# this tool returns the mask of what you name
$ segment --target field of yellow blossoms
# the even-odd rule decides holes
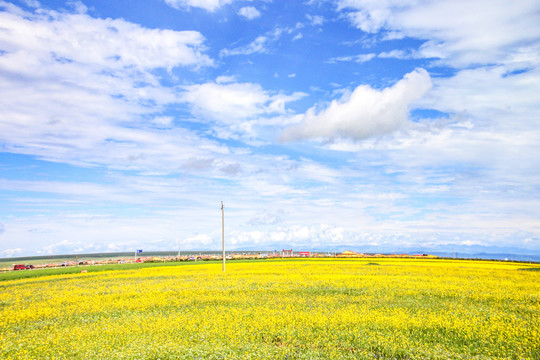
[[[0,281],[0,359],[21,359],[540,359],[540,272],[537,265],[493,262],[407,259],[292,259],[228,263],[225,275],[219,263],[208,263],[153,267],[137,269],[82,273]]]

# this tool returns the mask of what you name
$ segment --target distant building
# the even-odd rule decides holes
[[[302,251],[298,253],[300,257],[311,257],[311,253],[306,251]]]
[[[293,255],[293,251],[292,249],[288,250],[283,249],[282,252],[282,257],[292,257]]]

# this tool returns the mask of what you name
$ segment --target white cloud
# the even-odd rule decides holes
[[[147,217],[131,218],[117,217],[113,218],[71,217],[59,215],[33,218],[34,225],[22,220],[16,220],[11,223],[12,231],[7,237],[6,241],[11,241],[17,238],[23,239],[20,247],[25,254],[67,254],[75,252],[94,253],[92,252],[131,251],[136,248],[141,248],[147,251],[163,249],[177,249],[177,239],[180,234],[184,249],[205,249],[212,248],[212,238],[218,239],[212,233],[197,235],[193,228],[176,224],[168,217]]]
[[[275,225],[283,222],[283,218],[285,217],[285,213],[282,209],[275,212],[270,212],[263,210],[256,213],[248,222],[249,225],[257,226],[264,225]]]
[[[413,53],[405,51],[406,50],[399,50],[395,49],[387,52],[382,52],[377,55],[377,57],[382,58],[386,58],[405,59],[411,59],[416,57]]]
[[[260,85],[251,83],[229,83],[225,84],[209,83],[193,85],[185,87],[186,92],[183,96],[184,101],[188,102],[193,108],[194,113],[205,118],[231,124],[237,123],[242,120],[253,118],[266,114],[285,113],[285,104],[305,96],[303,93],[295,93],[289,96],[281,94],[277,94],[273,95],[264,90]]]
[[[272,30],[267,32],[263,35],[257,37],[257,38],[247,45],[238,47],[233,49],[224,49],[220,51],[220,56],[243,55],[250,55],[256,53],[270,53],[268,46],[278,41],[283,34],[290,34],[300,27],[297,23],[297,26],[293,28],[287,28],[277,27]]]
[[[35,0],[27,0],[23,1],[30,7],[32,7],[36,8],[40,7],[40,5],[39,1]]]
[[[260,17],[261,14],[255,7],[249,6],[245,7],[242,7],[238,12],[238,14],[244,17],[249,20],[252,20],[256,18]]]
[[[236,77],[234,76],[220,76],[216,78],[216,83],[219,84],[231,83],[236,82]]]
[[[540,105],[537,95],[540,91],[540,68],[532,69],[517,73],[509,72],[506,66],[494,66],[471,69],[467,69],[457,72],[455,76],[448,78],[438,78],[434,81],[435,85],[432,92],[423,100],[423,106],[476,119],[475,126],[501,127],[508,129],[525,131],[538,130],[539,126],[537,120],[540,116]]]
[[[245,46],[236,48],[231,50],[228,49],[224,49],[220,52],[220,56],[245,55],[250,55],[256,53],[267,53],[266,45],[269,39],[268,37],[264,36],[258,36],[254,41],[249,44]]]
[[[311,25],[314,26],[319,26],[323,24],[324,22],[324,16],[314,15],[307,14],[306,16],[310,22]]]
[[[0,34],[0,42],[8,60],[23,55],[31,58],[21,65],[28,65],[32,61],[57,65],[73,63],[100,66],[113,70],[125,69],[132,66],[142,70],[160,67],[167,68],[178,66],[208,66],[213,64],[207,55],[202,54],[204,37],[196,31],[179,31],[150,29],[119,19],[96,19],[84,14],[69,14],[52,12],[33,14],[27,13],[23,16],[3,11],[0,15],[0,21],[3,25],[3,30]]]
[[[377,54],[371,53],[361,54],[350,56],[335,57],[330,59],[328,62],[330,63],[343,62],[353,62],[362,63],[367,62],[377,57],[380,58],[410,59],[418,57],[414,52],[394,49],[390,51],[384,52]]]
[[[1,191],[25,191],[27,198],[12,203],[15,209],[29,204],[42,215],[5,219],[5,232],[0,235],[3,244],[17,243],[23,254],[32,254],[38,249],[51,253],[69,253],[82,248],[85,252],[126,251],[145,243],[144,249],[168,250],[177,248],[177,238],[181,239],[181,249],[217,249],[220,236],[220,221],[219,200],[224,200],[227,208],[227,238],[238,248],[252,246],[255,241],[258,250],[286,244],[295,248],[329,247],[333,245],[354,244],[360,250],[369,243],[379,243],[377,251],[396,250],[396,246],[425,245],[425,239],[437,238],[439,242],[475,239],[487,245],[505,241],[518,229],[536,234],[537,202],[534,198],[517,201],[514,195],[500,193],[496,184],[490,184],[493,177],[467,177],[467,173],[439,167],[454,158],[453,152],[465,146],[463,153],[474,152],[485,147],[474,139],[464,142],[467,134],[454,132],[426,143],[421,140],[391,152],[365,149],[356,157],[348,157],[349,164],[342,168],[328,167],[306,159],[292,160],[284,156],[260,156],[248,153],[228,158],[194,158],[190,165],[199,177],[126,176],[118,173],[108,184],[50,181],[0,181]],[[234,170],[235,160],[242,171],[242,176],[221,184],[214,174]],[[129,208],[145,207],[144,214],[124,216],[118,214],[118,203],[128,204]],[[416,194],[422,199],[429,197],[428,214],[408,203],[418,201]],[[487,163],[500,156],[500,150],[495,146],[484,151],[493,153]],[[452,205],[439,199],[450,193],[457,203]],[[95,205],[109,203],[106,215]],[[527,241],[527,248],[538,248],[538,241]],[[381,172],[392,172],[395,180],[391,181]],[[370,168],[375,161],[381,168],[380,173]],[[65,203],[66,199],[74,202],[68,208]],[[32,200],[32,191],[40,195]],[[449,235],[460,239],[448,241]],[[490,144],[490,139],[486,137],[483,144]],[[511,138],[502,147],[512,143]]]
[[[158,127],[169,128],[172,126],[174,120],[173,117],[169,116],[157,116],[159,117],[155,117],[152,122]]]
[[[448,1],[424,0],[419,2],[410,0],[406,1],[391,0],[385,1],[355,0],[339,0],[338,9],[346,12],[354,25],[369,33],[375,33],[382,29],[392,32],[397,31],[411,37],[429,40],[419,49],[419,54],[428,58],[440,58],[442,62],[458,67],[465,67],[471,64],[502,63],[507,62],[515,52],[527,51],[540,37],[540,29],[537,25],[540,21],[540,3],[527,0],[508,1],[498,0],[487,3],[482,0],[466,0]]]
[[[185,8],[194,7],[201,8],[212,12],[225,5],[230,4],[235,0],[164,0],[168,5],[176,9],[181,9]]]
[[[330,59],[329,61],[330,63],[341,62],[346,62],[353,61],[359,63],[363,63],[371,60],[376,57],[376,54],[370,53],[368,54],[362,54],[351,56],[335,57]]]
[[[404,38],[405,36],[406,35],[399,31],[388,31],[383,35],[382,40],[399,40]]]
[[[183,244],[188,246],[189,249],[204,249],[208,248],[212,246],[214,242],[215,236],[211,236],[211,234],[196,234],[196,235],[189,237],[182,241]]]
[[[23,249],[19,248],[15,248],[11,249],[6,249],[1,251],[3,252],[0,253],[2,257],[7,257],[7,258],[22,254],[23,253]]]
[[[392,132],[400,128],[406,123],[409,110],[412,103],[422,97],[431,86],[431,81],[427,72],[421,68],[405,75],[404,78],[391,87],[381,90],[377,90],[365,85],[359,86],[350,94],[346,94],[338,101],[334,100],[328,107],[317,113],[314,107],[307,111],[301,124],[287,128],[283,131],[281,139],[287,141],[315,138],[325,138],[330,139],[342,137],[356,139],[364,139],[373,136],[378,136]]]
[[[244,119],[260,115],[266,111],[270,97],[258,84],[246,83],[234,83],[226,84],[206,83],[198,85],[191,85],[185,88],[184,100],[192,105],[195,113],[211,119],[217,119],[226,122],[236,122],[241,119]]]
[[[349,13],[350,18],[357,27],[371,33],[385,31],[386,36],[393,32],[426,41],[415,51],[409,53],[398,50],[381,53],[378,57],[411,58],[439,58],[433,65],[448,65],[457,69],[452,76],[433,77],[434,87],[415,105],[420,108],[440,110],[446,119],[420,121],[399,132],[381,139],[372,139],[353,144],[340,141],[328,146],[356,151],[398,149],[387,154],[386,163],[391,165],[397,173],[410,174],[424,181],[432,169],[449,175],[452,195],[461,194],[471,202],[466,208],[478,229],[488,229],[496,224],[509,234],[520,229],[536,232],[531,226],[537,199],[527,198],[540,178],[534,159],[540,157],[540,147],[537,140],[540,135],[540,106],[536,94],[540,93],[540,28],[534,24],[540,23],[540,3],[528,1],[493,1],[488,3],[481,1],[409,1],[384,1],[378,2],[346,0],[339,2],[341,9]],[[446,184],[432,185],[425,189],[444,190]],[[461,227],[456,210],[452,218],[456,228]],[[441,170],[441,163],[452,170]]]
[[[381,2],[365,0],[338,0],[338,10],[348,9],[353,10],[347,13],[352,23],[362,30],[369,33],[374,33],[386,25],[391,14],[391,10],[395,8],[399,8],[399,3],[405,5],[411,2],[404,1],[402,2],[392,0]]]
[[[68,1],[67,4],[71,6],[75,11],[76,13],[83,14],[87,13],[88,9],[89,8],[80,1],[75,1],[71,0],[73,1]]]
[[[198,67],[212,65],[211,59],[202,52],[204,39],[200,33],[191,31],[182,32],[148,29],[122,20],[96,19],[84,14],[58,13],[42,9],[34,15],[10,5],[0,16],[3,29],[0,33],[0,47],[4,52],[0,59],[0,70],[5,76],[0,84],[2,116],[0,120],[0,139],[5,151],[36,155],[42,159],[80,164],[100,164],[117,168],[172,168],[167,159],[189,158],[195,152],[189,147],[205,142],[205,148],[221,151],[209,141],[197,139],[187,131],[172,128],[172,118],[157,116],[168,104],[180,101],[176,89],[162,86],[152,72],[156,68],[171,68],[179,66]],[[198,147],[197,152],[203,157],[205,151]]]

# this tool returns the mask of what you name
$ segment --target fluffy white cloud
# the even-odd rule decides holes
[[[85,14],[57,13],[41,9],[35,13],[29,13],[7,3],[0,15],[4,29],[0,34],[0,47],[4,52],[0,58],[0,70],[5,76],[0,85],[2,113],[0,117],[0,141],[5,151],[34,155],[42,159],[81,165],[100,165],[115,169],[128,169],[151,174],[164,174],[174,172],[206,174],[214,174],[220,178],[235,175],[251,167],[233,160],[234,152],[212,140],[202,138],[193,131],[175,127],[176,117],[161,114],[171,104],[186,102],[192,107],[194,114],[205,116],[204,120],[221,122],[227,126],[212,131],[256,134],[251,123],[239,121],[261,116],[286,114],[285,103],[300,98],[305,94],[287,95],[267,92],[256,84],[236,84],[233,76],[218,77],[217,82],[190,86],[183,91],[179,88],[163,86],[152,71],[157,68],[170,68],[178,66],[198,67],[212,65],[212,61],[204,54],[204,38],[197,32],[181,32],[147,29],[123,20],[97,19]],[[202,158],[208,166],[191,166]]]
[[[455,76],[448,78],[437,78],[434,82],[434,88],[422,102],[423,106],[475,119],[475,126],[486,125],[499,128],[505,132],[509,129],[528,131],[539,129],[537,120],[540,116],[540,105],[537,95],[540,91],[540,68],[514,72],[510,71],[504,66],[492,66],[458,71]]]
[[[260,17],[261,14],[255,7],[249,6],[245,7],[242,7],[238,12],[238,14],[244,17],[249,20],[252,20],[256,18]]]
[[[363,0],[338,0],[338,10],[344,10],[342,9],[352,10],[347,14],[354,25],[366,32],[373,33],[378,31],[388,23],[393,11],[413,5],[414,1],[409,0],[404,1],[396,0],[377,1]]]
[[[422,97],[431,87],[430,75],[424,69],[418,69],[405,75],[404,78],[391,87],[380,90],[374,89],[366,85],[358,86],[352,93],[344,95],[339,101],[335,100],[325,109],[317,113],[314,107],[308,110],[300,124],[284,129],[281,139],[285,141],[315,138],[333,138],[340,137],[356,139],[363,139],[373,136],[378,136],[392,132],[400,128],[406,123],[409,110],[412,103]]]
[[[168,5],[176,9],[179,9],[193,7],[201,8],[211,12],[216,10],[222,6],[232,3],[235,0],[164,0]]]
[[[218,76],[216,79],[216,83],[221,84],[227,83],[231,83],[236,82],[236,77],[234,76],[228,76],[224,75],[222,76]]]
[[[183,96],[184,101],[188,102],[193,108],[193,112],[204,118],[231,124],[244,120],[260,116],[266,114],[281,114],[286,112],[285,104],[305,96],[303,93],[295,93],[289,96],[281,94],[271,94],[263,89],[260,85],[251,83],[205,83],[185,87],[186,92]]]
[[[213,64],[209,57],[202,53],[204,37],[197,31],[179,31],[150,29],[119,19],[97,19],[85,14],[74,14],[41,11],[35,14],[27,13],[20,14],[0,11],[0,21],[4,29],[0,34],[0,46],[5,53],[2,61],[14,64],[15,60],[28,59],[21,64],[16,62],[18,68],[24,69],[35,62],[44,63],[68,64],[72,63],[98,66],[112,70],[117,70],[132,67],[142,70],[160,67],[167,68],[178,66],[207,66]]]
[[[0,22],[3,28],[0,34],[0,69],[4,81],[0,82],[0,105],[2,112],[0,119],[0,141],[6,151],[35,155],[49,160],[79,164],[97,164],[120,168],[144,169],[148,166],[154,169],[172,169],[168,161],[173,160],[176,164],[193,156],[207,156],[215,151],[223,153],[222,149],[208,141],[198,139],[188,131],[171,128],[174,120],[169,116],[159,116],[160,112],[166,105],[180,101],[176,88],[162,86],[152,72],[156,68],[171,68],[179,66],[198,67],[212,65],[211,59],[203,53],[205,40],[200,33],[191,31],[182,32],[148,29],[124,20],[97,19],[85,14],[59,13],[41,9],[35,13],[28,13],[11,5],[1,4],[5,11],[0,12]],[[207,144],[197,149],[194,144]]]
[[[540,147],[536,139],[540,136],[540,127],[537,120],[540,116],[540,107],[536,94],[540,93],[540,29],[537,25],[540,21],[540,3],[528,1],[458,1],[444,2],[428,0],[416,1],[387,1],[341,0],[338,9],[345,11],[356,26],[369,33],[387,31],[383,38],[395,38],[395,34],[426,40],[419,49],[411,53],[394,50],[379,54],[379,57],[405,58],[414,57],[438,58],[434,65],[449,65],[458,69],[453,76],[433,77],[434,88],[416,103],[420,108],[440,110],[448,119],[441,121],[431,120],[415,124],[415,128],[378,142],[368,141],[356,145],[356,150],[374,148],[399,149],[387,162],[395,164],[410,164],[403,172],[421,174],[426,167],[436,167],[443,163],[461,168],[475,168],[483,176],[462,175],[464,179],[474,178],[460,189],[480,188],[494,197],[477,201],[478,209],[485,205],[485,211],[508,200],[499,198],[511,187],[518,198],[531,191],[531,185],[540,175],[531,160],[540,156]],[[523,209],[526,214],[519,213],[529,219],[530,211]],[[470,194],[471,198],[482,198],[480,194]]]
[[[379,1],[361,0],[339,0],[337,9],[346,11],[354,25],[369,33],[375,33],[381,30],[396,31],[407,36],[429,40],[418,50],[421,56],[431,58],[440,58],[444,63],[459,67],[464,67],[470,64],[503,63],[511,60],[514,53],[530,51],[532,44],[537,43],[540,36],[540,29],[537,25],[540,21],[540,3],[527,0],[520,0],[509,2],[505,0],[497,0],[487,3],[482,0],[439,1],[435,0],[408,1],[394,0]],[[535,51],[538,59],[537,47]]]

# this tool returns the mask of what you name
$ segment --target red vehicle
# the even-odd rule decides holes
[[[17,265],[14,265],[14,270],[25,270],[26,268],[26,266],[21,264]]]

